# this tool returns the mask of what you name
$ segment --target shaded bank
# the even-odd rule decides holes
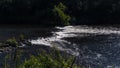
[[[0,24],[29,24],[34,25],[32,24],[43,25],[53,26],[58,25],[66,25],[66,23],[73,24],[73,25],[84,24],[90,25],[91,24],[119,24],[120,20],[120,5],[119,0],[114,1],[112,0],[51,0],[53,1],[45,0],[11,0],[1,0],[0,3]]]

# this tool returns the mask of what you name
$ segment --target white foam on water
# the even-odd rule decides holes
[[[75,34],[76,33],[83,33],[88,34],[86,33],[93,34],[120,34],[120,30],[115,30],[111,28],[112,29],[102,27],[98,28],[97,27],[95,28],[90,27],[86,26],[66,26],[64,27],[55,27],[58,29],[62,29],[60,31],[54,32],[53,31],[54,35],[51,37],[43,38],[39,38],[34,40],[30,40],[30,42],[33,44],[41,44],[47,46],[53,47],[53,46],[52,42],[56,41],[60,41],[61,42],[65,40],[62,40],[62,38],[69,37],[74,37],[79,35]],[[77,56],[79,54],[77,53],[76,53],[73,51],[69,49],[65,48],[61,46],[59,46],[57,47],[61,50],[64,50],[70,52],[72,52],[74,55],[74,52]],[[99,57],[102,55],[98,54],[97,56]],[[64,44],[63,46],[65,46]]]
[[[33,44],[39,44],[43,45],[50,46],[50,43],[44,39],[38,39],[36,40],[31,40],[30,42]]]
[[[30,41],[32,44],[43,44],[43,45],[47,45],[48,46],[49,45],[50,47],[52,41],[60,41],[61,40],[61,38],[64,38],[64,37],[73,37],[76,36],[75,34],[67,34],[71,32],[72,31],[67,29],[68,26],[67,27],[61,28],[60,27],[55,27],[59,29],[65,29],[63,31],[59,31],[59,32],[54,32],[54,35],[52,37],[47,37],[47,38],[39,38],[35,40],[30,40]],[[69,27],[70,27],[70,26]],[[72,27],[72,26],[71,26]],[[73,31],[73,30],[72,30]],[[70,31],[70,32],[69,31]]]
[[[116,34],[120,35],[120,30],[119,29],[109,28],[99,27],[101,28],[94,27],[96,28],[85,26],[68,26],[64,27],[57,27],[55,28],[60,29],[60,31],[54,32],[52,33],[55,34],[51,37],[43,38],[39,38],[34,40],[30,40],[31,43],[34,44],[41,44],[47,46],[54,47],[54,46],[58,48],[59,50],[64,51],[73,55],[78,56],[79,56],[79,49],[78,49],[76,44],[74,44],[76,43],[72,44],[75,49],[76,50],[69,49],[71,48],[66,48],[66,46],[63,42],[70,44],[71,44],[71,43],[62,39],[63,38],[68,37],[72,37],[79,36],[79,35],[83,33],[82,37],[86,36],[84,34],[84,33],[87,34],[87,33],[92,34],[98,34],[96,35],[103,34],[101,35],[108,34]],[[98,59],[107,59],[103,57],[105,56],[104,55],[97,53],[96,52],[96,56],[95,60]],[[114,65],[109,65],[105,68],[113,68],[113,66]],[[87,59],[91,58],[93,59],[93,57],[86,56],[82,59],[86,58],[84,59],[89,58]],[[114,68],[120,68],[120,66],[115,66]],[[54,41],[58,41],[58,44],[55,44]],[[93,63],[92,61],[88,60],[87,60],[88,62]],[[98,62],[98,64],[103,64],[100,62]],[[111,38],[113,37],[108,37]],[[77,34],[78,32],[78,35]]]
[[[100,58],[102,55],[103,54],[97,54],[97,58]]]
[[[109,65],[105,68],[120,68],[120,66]]]

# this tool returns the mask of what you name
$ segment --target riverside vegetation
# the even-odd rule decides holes
[[[0,3],[0,20],[1,20],[0,24],[33,24],[37,25],[35,24],[50,26],[58,25],[58,26],[62,25],[66,25],[70,24],[74,25],[83,24],[88,24],[86,25],[93,24],[107,24],[114,23],[119,24],[120,20],[119,17],[120,19],[120,0],[1,0]]]
[[[52,50],[52,51],[48,53],[46,50],[41,50],[38,52],[39,54],[35,56],[36,55],[30,55],[29,58],[27,56],[22,62],[21,59],[22,61],[21,57],[25,55],[22,54],[22,52],[19,48],[20,44],[19,46],[19,42],[23,41],[25,41],[24,37],[23,36],[22,34],[20,37],[20,41],[18,42],[15,38],[8,39],[6,42],[1,45],[1,47],[11,47],[15,48],[14,52],[14,56],[12,58],[12,54],[10,53],[7,54],[5,58],[4,64],[4,68],[81,68],[75,64],[75,57],[71,55],[65,56],[66,55],[62,55],[62,53],[56,48],[55,47],[51,48]],[[35,46],[31,46],[29,47],[33,47]]]

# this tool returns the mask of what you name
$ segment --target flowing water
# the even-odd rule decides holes
[[[29,35],[28,41],[29,41],[33,44],[39,45],[43,45],[47,47],[56,47],[60,50],[70,54],[76,56],[76,61],[75,61],[77,64],[82,66],[83,65],[87,67],[85,68],[110,68],[114,67],[116,68],[120,68],[120,29],[119,27],[107,26],[89,26],[84,25],[80,26],[74,26],[56,27],[53,29],[47,28],[40,28],[32,29],[34,28],[28,29],[9,29],[9,32],[8,29],[4,29],[4,31],[4,33],[2,28],[0,31],[1,31],[0,34],[3,35],[1,38],[4,38],[4,35],[8,36],[10,37],[17,34],[18,35],[22,33],[28,35]],[[7,35],[5,32],[8,32]]]

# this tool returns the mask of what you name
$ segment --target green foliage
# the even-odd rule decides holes
[[[46,53],[38,55],[40,56],[34,57],[36,56],[31,56],[31,58],[30,59],[25,61],[21,66],[21,68],[80,68],[74,64],[72,65],[74,66],[71,66],[73,61],[73,58],[72,57],[68,57],[67,59],[62,56],[59,51],[55,51],[53,55],[53,53],[50,55],[46,54]]]
[[[4,65],[5,68],[9,68],[9,67],[13,66],[13,68],[81,68],[77,66],[74,61],[74,57],[70,55],[62,55],[58,49],[54,48],[53,47],[52,52],[51,50],[49,54],[47,50],[47,52],[44,50],[40,50],[39,54],[40,53],[38,56],[34,56],[30,55],[31,57],[29,59],[20,61],[24,55],[24,53],[22,56],[23,51],[22,53],[21,51],[18,47],[17,49],[18,44],[15,38],[11,38],[13,39],[8,39],[6,42],[6,44],[10,44],[8,45],[16,47],[14,53],[14,55],[10,53],[11,54],[6,55]],[[8,62],[13,61],[13,64],[12,65]],[[26,58],[28,58],[27,56]]]
[[[62,25],[69,25],[69,23],[71,19],[71,17],[65,13],[65,10],[66,10],[66,6],[61,3],[60,3],[56,6],[55,4],[54,9],[53,9],[54,14],[56,18],[57,19],[56,22],[58,22],[59,23],[60,22],[60,24],[62,24]],[[59,20],[57,21],[57,20]]]
[[[10,46],[17,47],[18,45],[18,43],[15,38],[10,38],[12,39],[8,39],[6,42],[6,44],[8,44]]]
[[[65,11],[67,8],[64,4],[60,2],[57,6],[54,7],[56,7],[63,11]]]
[[[49,0],[0,0],[0,19],[2,24],[11,22],[13,24],[32,24],[49,25],[68,25],[72,23],[73,24],[79,24],[84,23],[82,24],[86,23],[90,24],[88,22],[97,23],[95,22],[99,23],[97,22],[103,23],[100,21],[107,22],[112,22],[113,20],[113,23],[117,21],[118,21],[119,24],[120,18],[120,0],[53,0],[55,1]],[[74,19],[71,18],[75,17],[74,18]],[[51,11],[52,10],[54,11]]]

